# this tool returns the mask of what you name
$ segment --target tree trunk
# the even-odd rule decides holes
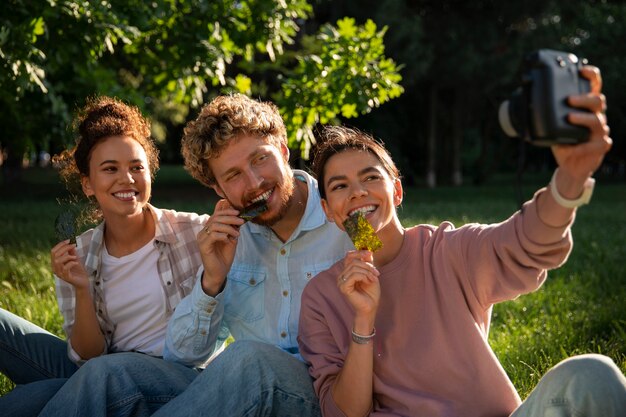
[[[2,168],[2,173],[3,183],[6,185],[15,184],[21,182],[22,178],[22,162],[23,155],[18,152],[14,152],[8,147],[4,147],[1,151],[3,155]]]
[[[427,162],[426,183],[428,188],[435,188],[437,184],[436,171],[436,145],[437,123],[437,89],[434,85],[430,85],[429,98],[430,103],[429,108],[429,119],[427,141]]]
[[[452,130],[452,139],[450,160],[451,176],[452,185],[459,186],[463,184],[462,163],[462,148],[463,134],[466,117],[464,94],[460,90],[456,90],[454,101],[454,116]]]

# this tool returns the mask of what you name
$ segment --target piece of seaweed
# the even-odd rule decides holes
[[[343,225],[347,233],[354,244],[355,248],[359,250],[368,250],[374,252],[382,247],[382,243],[369,223],[365,218],[365,215],[361,212],[356,212],[349,217],[344,221]]]
[[[244,208],[244,210],[238,216],[246,221],[249,221],[260,215],[260,214],[264,212],[268,209],[266,202],[267,201],[261,200],[250,205]]]
[[[76,243],[76,239],[77,219],[76,215],[73,211],[69,210],[64,210],[56,217],[55,222],[55,233],[57,241],[63,241],[69,239],[71,243]]]

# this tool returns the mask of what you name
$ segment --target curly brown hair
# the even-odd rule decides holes
[[[332,156],[347,150],[356,150],[367,151],[376,157],[380,162],[387,173],[394,179],[400,178],[400,173],[383,143],[376,140],[368,134],[355,129],[342,126],[329,126],[324,128],[321,136],[321,140],[317,144],[312,165],[312,172],[317,179],[320,196],[325,199],[324,169],[328,161]]]
[[[159,167],[159,152],[151,136],[151,123],[140,111],[136,106],[129,105],[116,98],[104,96],[96,96],[88,99],[84,107],[78,111],[73,121],[72,128],[76,135],[76,143],[74,147],[53,157],[53,162],[65,184],[74,197],[83,195],[81,189],[81,178],[89,175],[89,164],[93,148],[108,137],[117,136],[127,136],[137,141],[143,148],[146,153],[152,180]],[[102,216],[96,206],[88,216],[88,220],[96,221]]]
[[[275,104],[254,100],[242,94],[219,96],[203,107],[196,119],[188,123],[184,130],[181,146],[181,150],[184,160],[186,170],[196,179],[207,186],[215,185],[215,177],[209,166],[208,161],[219,156],[230,142],[244,136],[253,136],[262,138],[268,143],[280,148],[281,144],[287,145],[286,128]]]

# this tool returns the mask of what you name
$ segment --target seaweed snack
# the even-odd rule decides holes
[[[242,212],[238,216],[246,221],[246,222],[251,220],[258,216],[262,213],[268,210],[268,208],[265,200],[261,200],[254,203],[244,208]]]
[[[76,215],[73,211],[69,210],[64,210],[56,217],[55,224],[55,233],[57,241],[63,241],[69,239],[71,243],[76,243],[76,238],[75,240],[77,225],[77,220]]]
[[[357,250],[367,250],[374,252],[382,247],[382,243],[369,223],[365,218],[365,215],[361,212],[355,212],[343,222],[343,225],[354,245]]]

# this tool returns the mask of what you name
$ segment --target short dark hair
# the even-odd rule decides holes
[[[317,179],[320,196],[325,199],[326,197],[324,179],[324,170],[328,161],[332,156],[347,150],[360,150],[369,152],[377,158],[383,166],[387,173],[394,179],[400,178],[400,173],[383,143],[378,141],[368,134],[360,131],[356,129],[343,126],[329,126],[324,128],[321,138],[317,144],[312,165],[312,170],[314,175]]]

